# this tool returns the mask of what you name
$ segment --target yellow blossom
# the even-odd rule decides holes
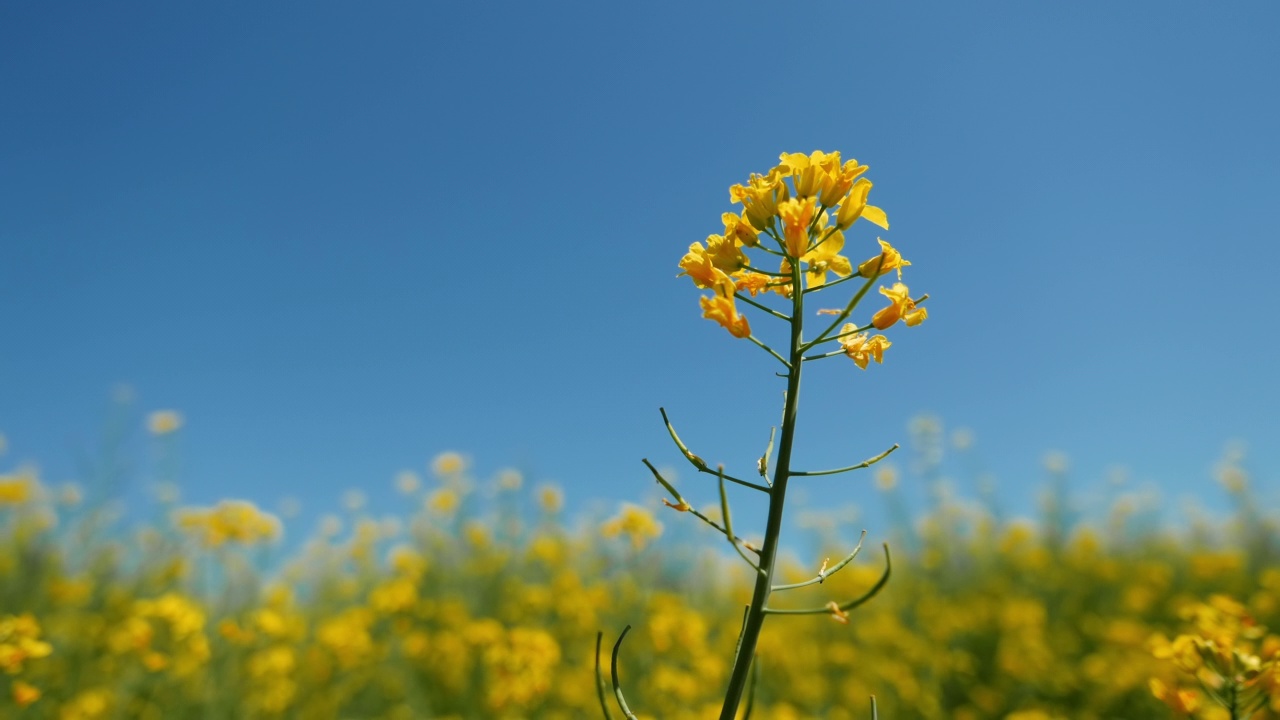
[[[883,352],[892,345],[884,336],[878,335],[869,338],[867,333],[853,333],[857,328],[852,324],[845,324],[841,331],[844,336],[839,339],[843,349],[859,368],[865,369],[872,358],[878,363],[882,363]]]
[[[732,296],[717,295],[709,298],[704,296],[699,298],[703,313],[703,317],[715,321],[727,329],[733,337],[742,338],[750,337],[751,332],[748,320],[745,315],[738,314]]]
[[[698,241],[690,245],[688,253],[681,259],[679,266],[682,271],[677,277],[687,275],[692,279],[696,287],[703,289],[712,288],[722,283],[727,277],[725,271],[716,266],[715,259],[709,251]]]
[[[20,707],[25,708],[40,699],[41,695],[41,691],[37,688],[23,681],[19,680],[14,682],[11,689],[14,702]]]
[[[466,469],[467,465],[466,459],[460,454],[456,452],[449,451],[438,454],[432,461],[432,469],[435,474],[440,477],[453,476],[461,473]]]
[[[601,527],[601,531],[604,536],[609,538],[625,535],[629,538],[634,550],[641,550],[650,540],[659,537],[663,530],[663,526],[647,509],[628,503],[624,503],[618,515],[606,521]]]
[[[900,319],[908,326],[917,326],[927,318],[927,308],[917,307],[915,301],[910,298],[907,286],[901,283],[895,283],[893,287],[889,289],[881,287],[880,292],[890,299],[891,304],[887,307],[880,310],[873,316],[872,325],[878,329],[885,329],[897,323]]]
[[[461,499],[456,491],[451,488],[439,488],[431,493],[426,500],[426,506],[434,512],[443,515],[450,515],[458,508]]]
[[[41,632],[39,624],[33,615],[27,613],[20,615],[8,615],[0,618],[0,671],[15,675],[24,669],[24,663],[29,660],[47,657],[52,653],[52,647],[49,643],[39,639]]]
[[[901,254],[887,242],[878,238],[877,240],[882,250],[880,254],[865,261],[859,265],[857,275],[870,279],[873,275],[878,276],[896,270],[900,280],[902,273],[901,268],[912,264],[902,258]]]
[[[787,256],[800,259],[807,251],[809,246],[809,228],[814,218],[816,207],[814,198],[794,198],[779,204],[778,212],[783,222],[783,234]]]
[[[888,224],[884,212],[880,208],[868,205],[866,201],[873,184],[865,178],[859,178],[852,186],[847,196],[843,198],[836,212],[836,226],[842,230],[849,229],[859,218],[863,217],[887,230]]]
[[[281,535],[282,527],[280,520],[272,514],[259,509],[251,502],[240,500],[225,500],[210,508],[183,508],[174,512],[174,521],[177,527],[191,534],[207,547],[214,548],[229,542],[252,544],[276,539]]]
[[[1176,713],[1189,715],[1197,710],[1200,704],[1199,697],[1195,691],[1171,687],[1159,679],[1154,678],[1149,681],[1149,687],[1153,695]]]
[[[760,293],[768,290],[772,277],[752,271],[748,269],[734,274],[731,279],[734,281],[734,289],[738,292],[746,292],[755,297]]]
[[[749,247],[756,247],[759,241],[757,232],[746,218],[734,213],[722,213],[722,219],[724,226],[724,237],[732,239],[742,245]]]
[[[730,188],[731,202],[743,204],[744,214],[751,226],[757,230],[762,231],[772,225],[780,203],[788,199],[789,192],[776,169],[767,176],[755,174],[751,175],[747,186],[735,185]]]
[[[557,486],[549,484],[543,484],[538,491],[538,496],[539,504],[545,513],[555,513],[559,511],[563,505],[563,493]]]
[[[829,234],[820,230],[826,224],[820,222],[818,237],[826,237],[815,247],[800,258],[807,264],[806,271],[807,286],[813,288],[825,285],[827,273],[832,272],[841,277],[847,277],[853,272],[850,261],[839,253],[843,248],[845,239],[842,233],[837,230]]]
[[[148,427],[151,433],[155,435],[163,435],[171,433],[177,430],[182,426],[183,422],[182,416],[175,411],[169,410],[162,410],[151,413],[148,418]]]

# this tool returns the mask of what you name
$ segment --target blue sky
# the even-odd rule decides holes
[[[76,477],[75,455],[97,444],[114,386],[132,386],[138,411],[175,407],[188,419],[179,441],[188,500],[249,497],[269,506],[291,494],[313,510],[336,508],[344,489],[365,487],[377,508],[394,507],[391,478],[450,448],[470,455],[483,475],[509,465],[565,485],[573,508],[652,494],[640,457],[676,464],[656,408],[667,406],[684,437],[706,458],[746,469],[778,419],[781,385],[767,356],[698,316],[697,293],[675,268],[687,245],[719,230],[730,185],[769,168],[783,151],[837,150],[871,165],[872,200],[889,212],[890,238],[913,263],[906,281],[931,297],[928,323],[897,335],[885,363],[862,373],[838,358],[806,375],[798,456],[812,467],[847,464],[906,438],[908,419],[925,411],[976,433],[978,455],[1013,508],[1030,508],[1050,449],[1071,457],[1071,489],[1086,500],[1114,464],[1172,497],[1222,501],[1209,472],[1228,440],[1243,440],[1264,497],[1276,499],[1280,343],[1267,322],[1279,305],[1275,205],[1280,186],[1278,5],[1271,3],[670,3],[118,3],[69,6],[17,1],[0,6],[0,242],[0,421],[13,461],[37,460],[52,481]],[[866,475],[808,487],[810,503],[864,503],[864,525],[884,525]],[[850,256],[874,254],[874,227],[850,233]],[[711,500],[711,486],[684,473],[690,497]]]

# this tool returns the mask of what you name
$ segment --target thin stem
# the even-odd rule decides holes
[[[763,576],[764,572],[755,562],[748,558],[732,529],[731,513],[729,507],[723,473],[721,471],[719,485],[721,508],[725,529],[725,536],[744,561]]]
[[[792,367],[790,363],[770,347],[758,339],[753,335],[749,335],[748,339],[755,344],[763,349],[790,369]]]
[[[821,285],[807,288],[802,291],[805,293],[815,292],[835,286],[861,276],[855,273]]]
[[[690,513],[727,537],[728,531],[702,513],[698,511],[689,504],[668,481],[663,478],[652,464],[646,459],[641,460],[648,467],[657,480],[673,497],[676,501],[677,505],[670,505],[676,510]],[[747,549],[759,555],[759,550],[745,545],[745,540],[736,536],[732,539],[743,544]]]
[[[770,489],[770,498],[763,546],[761,550],[759,568],[746,620],[744,624],[719,720],[735,720],[749,677],[771,590],[771,582],[780,539],[784,505],[796,428],[803,353],[803,293],[792,290],[792,302],[789,369],[778,455],[774,470],[774,480]],[[791,266],[793,288],[802,288],[798,261]]]
[[[618,657],[620,648],[624,639],[631,628],[628,624],[613,647],[611,661],[611,676],[615,697],[625,717],[629,720],[637,720],[636,716],[632,713],[627,704],[620,685],[618,673]]]
[[[790,317],[782,313],[752,299],[749,295],[739,292],[735,292],[734,297],[743,301],[750,305],[762,310],[769,314],[786,321],[790,322]]]
[[[698,471],[714,475],[721,474],[710,469],[700,457],[690,451],[686,445],[681,441],[667,415],[664,408],[660,407],[660,411],[670,436],[681,452]],[[766,493],[770,493],[770,488],[766,486],[736,478],[727,474],[722,475],[725,480]]]
[[[772,591],[792,590],[824,582],[826,578],[836,573],[854,559],[861,551],[867,533],[864,529],[861,533],[859,541],[853,551],[833,567],[821,570],[813,579],[793,584],[778,585],[772,586]]]
[[[884,547],[886,566],[885,571],[875,585],[860,597],[836,607],[842,612],[847,612],[867,602],[880,592],[887,583],[891,574],[891,561],[888,544],[884,543]],[[794,609],[774,608],[765,607],[763,612],[769,614],[790,615],[830,614],[833,609],[829,606]]]
[[[793,471],[792,476],[818,476],[836,474],[860,469],[864,469],[882,460],[901,447],[895,443],[892,447],[880,454],[863,462],[858,464],[836,469],[817,471]]]
[[[597,635],[595,659],[595,669],[598,698],[605,720],[613,720],[613,716],[608,706],[605,695],[605,683],[602,675],[600,658],[601,652],[603,632],[601,630]]]
[[[847,318],[876,281],[880,275],[879,271],[886,259],[882,253],[876,272],[865,282],[863,286],[851,299],[846,307],[829,326],[812,341],[802,347],[801,351],[806,351],[824,340]]]
[[[787,273],[767,271],[752,266],[748,266],[741,269],[743,269],[751,272],[773,277],[786,278],[790,276]]]

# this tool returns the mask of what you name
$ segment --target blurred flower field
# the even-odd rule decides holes
[[[599,718],[594,672],[596,632],[612,637],[631,623],[623,670],[632,704],[641,718],[703,718],[716,716],[750,582],[697,528],[660,506],[623,505],[611,517],[566,518],[561,490],[506,470],[491,478],[474,477],[463,456],[445,452],[421,475],[406,471],[394,481],[407,509],[401,517],[369,516],[358,492],[309,539],[282,553],[283,520],[247,501],[227,500],[210,507],[183,506],[176,488],[165,486],[155,513],[124,513],[86,488],[44,482],[34,469],[0,461],[0,718]],[[1278,717],[1280,676],[1268,659],[1280,649],[1280,596],[1280,539],[1274,519],[1260,514],[1238,455],[1229,455],[1219,469],[1220,487],[1236,501],[1233,517],[1167,531],[1140,497],[1120,495],[1103,516],[1076,518],[1068,510],[1062,467],[1035,522],[1005,519],[994,505],[949,495],[927,462],[907,476],[887,467],[876,476],[886,501],[859,560],[823,583],[795,592],[801,604],[864,593],[883,573],[882,539],[893,547],[893,573],[887,589],[841,624],[821,615],[771,623],[760,640],[755,718],[867,718],[873,693],[885,718],[1228,718],[1205,694],[1223,686],[1213,669],[1233,662],[1264,709],[1255,717]],[[849,548],[821,529],[813,532],[829,551],[787,564],[788,583],[811,578],[823,556],[843,557]],[[924,517],[910,518],[902,492],[908,482],[932,488],[933,503]],[[180,430],[180,417],[157,413],[149,428],[159,446]]]

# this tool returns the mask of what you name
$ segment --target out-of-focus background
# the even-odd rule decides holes
[[[13,461],[34,460],[52,480],[79,480],[114,422],[141,436],[145,412],[177,408],[185,419],[177,450],[185,495],[194,503],[241,496],[270,507],[293,497],[308,515],[336,506],[347,489],[362,488],[375,508],[397,507],[391,479],[448,449],[464,453],[481,474],[509,466],[564,485],[570,510],[653,492],[640,458],[676,464],[656,409],[663,404],[700,455],[749,471],[779,413],[781,385],[767,356],[698,316],[697,294],[675,267],[687,245],[719,230],[730,185],[775,165],[780,151],[838,150],[871,165],[872,201],[888,211],[891,241],[913,262],[906,282],[931,296],[929,322],[897,336],[884,364],[862,372],[834,359],[807,375],[799,454],[815,468],[856,462],[908,437],[911,418],[926,414],[967,432],[971,476],[987,478],[1014,512],[1031,512],[1047,452],[1068,459],[1072,492],[1086,501],[1116,477],[1212,508],[1224,506],[1211,471],[1229,443],[1243,443],[1263,482],[1280,463],[1280,386],[1271,375],[1280,345],[1266,323],[1280,296],[1270,275],[1280,259],[1272,205],[1280,187],[1274,3],[1184,6],[1153,3],[806,4],[558,3],[217,4],[117,3],[72,7],[21,1],[0,7],[0,210],[0,423]],[[813,482],[809,501],[873,503],[870,481]],[[874,254],[874,226],[850,235],[850,256]],[[712,488],[695,482],[688,492],[709,501]]]

